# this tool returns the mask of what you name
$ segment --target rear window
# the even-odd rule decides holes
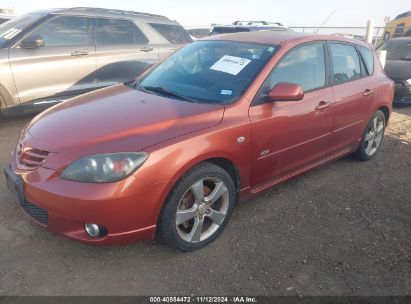
[[[364,60],[365,65],[368,73],[368,75],[372,75],[374,72],[374,56],[372,51],[366,47],[358,46],[358,49],[361,55]]]
[[[191,40],[191,39],[185,30],[181,26],[177,25],[164,24],[156,23],[150,23],[148,24],[152,27],[172,44],[184,44],[192,41]]]
[[[133,22],[125,20],[106,19],[97,19],[97,30],[96,32],[97,44],[102,45],[122,45],[143,44],[147,44],[148,40],[142,32]]]
[[[245,32],[249,32],[249,30],[248,28],[238,27],[214,27],[210,35],[214,35],[232,33]]]

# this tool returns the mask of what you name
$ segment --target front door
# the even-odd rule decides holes
[[[91,40],[90,30],[90,22],[87,18],[72,16],[57,16],[41,26],[28,36],[40,36],[44,41],[44,47],[32,49],[25,49],[19,46],[9,49],[9,56],[10,63],[19,97],[21,103],[38,99],[74,95],[91,89],[96,87],[96,83],[95,72],[96,68],[95,47]]]
[[[262,86],[249,112],[252,128],[253,149],[252,154],[253,169],[252,176],[252,186],[257,187],[295,172],[322,158],[328,153],[332,124],[332,118],[330,107],[333,101],[333,89],[326,87],[326,72],[325,45],[320,42],[300,46],[286,54]],[[273,86],[280,82],[300,84],[306,94],[301,101],[280,101],[270,102],[264,97]]]

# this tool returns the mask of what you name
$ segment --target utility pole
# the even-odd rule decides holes
[[[366,37],[366,42],[370,43],[371,45],[372,43],[374,28],[374,21],[372,20],[368,20],[367,24]]]

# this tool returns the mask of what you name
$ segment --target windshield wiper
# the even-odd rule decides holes
[[[143,87],[137,78],[134,82],[134,88],[140,90],[144,92],[148,93],[151,91],[147,90],[144,86]]]
[[[147,87],[142,87],[147,91],[149,91],[159,93],[163,95],[165,95],[175,97],[182,100],[190,102],[197,103],[198,101],[194,99],[192,99],[188,97],[175,92],[169,90],[163,87],[159,86],[145,86]]]
[[[411,57],[401,57],[403,58],[399,58],[402,60],[411,60]]]

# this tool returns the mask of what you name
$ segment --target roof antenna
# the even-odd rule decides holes
[[[319,30],[326,24],[326,21],[327,23],[329,19],[335,14],[336,10],[336,8],[325,20],[317,29],[317,30],[313,32],[316,34],[318,34]]]

